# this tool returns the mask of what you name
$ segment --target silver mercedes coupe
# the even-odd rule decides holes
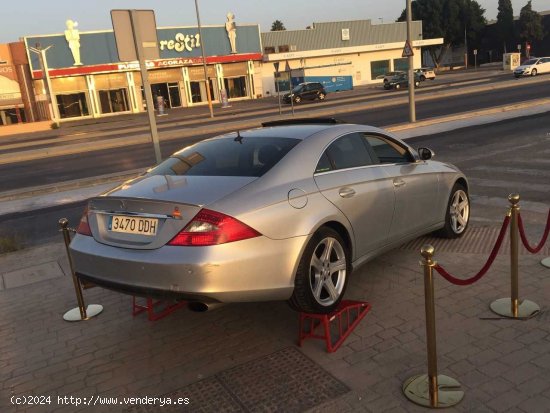
[[[231,133],[202,141],[184,148],[143,174],[89,201],[70,247],[76,273],[81,279],[103,287],[130,294],[190,301],[203,310],[216,303],[285,300],[297,311],[327,313],[334,309],[344,295],[352,270],[376,256],[420,235],[435,232],[444,237],[459,237],[466,231],[470,211],[467,179],[454,165],[431,160],[433,152],[426,148],[415,150],[386,131],[370,126],[340,123],[331,119],[299,119],[267,123],[264,127]]]

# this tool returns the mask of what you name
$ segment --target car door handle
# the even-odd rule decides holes
[[[339,193],[340,196],[344,198],[349,198],[354,196],[356,192],[355,191],[354,189],[347,187],[342,187],[344,188],[340,188]]]
[[[404,180],[400,179],[394,179],[393,182],[394,187],[400,187],[406,185],[406,182]]]

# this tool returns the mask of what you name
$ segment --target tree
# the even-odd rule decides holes
[[[436,38],[443,37],[444,43],[442,47],[429,47],[428,50],[436,66],[439,67],[442,58],[449,49],[454,45],[463,44],[465,39],[465,30],[469,44],[476,45],[479,41],[479,36],[486,23],[484,15],[485,10],[474,0],[414,0],[411,5],[412,9],[412,20],[422,20],[424,38]],[[406,21],[406,12],[404,9],[398,21]]]
[[[514,25],[513,10],[511,0],[499,0],[498,5],[497,23],[496,24],[497,30],[497,34],[500,41],[503,45],[503,50],[505,54],[514,38]]]
[[[522,8],[520,13],[519,28],[519,35],[522,40],[527,42],[531,42],[535,40],[541,40],[544,36],[542,25],[542,19],[539,13],[532,11],[531,0],[529,0],[527,4]]]
[[[286,29],[282,21],[278,20],[275,20],[272,24],[271,31],[285,31]]]

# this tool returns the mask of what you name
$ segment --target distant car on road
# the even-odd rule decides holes
[[[344,295],[352,269],[387,251],[421,235],[436,231],[445,238],[461,237],[467,229],[470,209],[467,179],[454,165],[432,160],[433,152],[426,148],[414,149],[388,132],[372,126],[339,123],[333,119],[293,119],[266,124],[261,128],[229,133],[187,146],[145,173],[89,201],[70,246],[75,271],[79,278],[110,289],[137,295],[164,297],[190,301],[191,310],[205,311],[210,304],[255,301],[287,300],[295,310],[325,314],[334,310]]]
[[[435,80],[436,76],[434,69],[429,67],[422,67],[424,68],[415,69],[415,73],[417,73],[420,81],[425,81],[426,79]]]
[[[314,99],[324,100],[327,94],[327,93],[323,85],[319,82],[306,82],[298,85],[289,93],[285,94],[283,97],[283,101],[286,103],[291,103],[291,98],[295,103],[299,103],[304,100],[316,100]]]
[[[405,74],[407,73],[404,71],[393,71],[386,73],[383,77],[383,83],[384,85],[389,82],[392,78],[398,75]]]
[[[524,62],[518,67],[513,72],[515,77],[518,78],[522,76],[535,76],[538,74],[546,73],[550,73],[550,57],[544,57],[536,58],[534,57]]]
[[[387,82],[384,83],[384,87],[386,90],[393,89],[397,89],[406,88],[409,86],[408,75],[407,73],[403,73],[393,77]],[[419,74],[415,73],[414,86],[418,87],[420,84]]]

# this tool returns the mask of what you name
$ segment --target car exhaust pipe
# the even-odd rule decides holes
[[[220,303],[211,303],[209,304],[201,302],[191,302],[187,304],[190,311],[197,312],[204,312],[209,311],[222,306],[224,304]]]

